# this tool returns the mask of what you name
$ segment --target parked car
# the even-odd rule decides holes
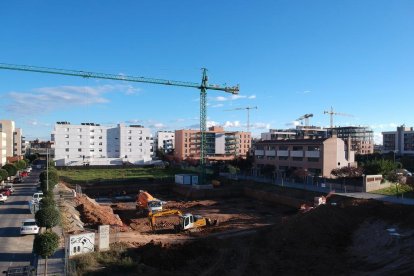
[[[22,171],[20,174],[21,177],[26,177],[30,174],[26,171]]]
[[[27,219],[22,222],[22,225],[20,229],[20,234],[23,235],[34,234],[38,234],[39,232],[39,228],[36,223],[36,220],[34,219]]]
[[[9,189],[3,188],[1,190],[0,188],[0,193],[8,197],[11,195],[11,191]]]
[[[38,193],[34,193],[32,197],[32,201],[38,203],[43,197],[43,192],[36,192]]]
[[[18,183],[22,183],[23,181],[21,177],[17,177],[13,179],[13,183],[15,184]]]
[[[7,196],[0,193],[0,203],[3,204],[5,203],[8,197]]]
[[[4,188],[9,189],[12,195],[14,192],[14,188],[12,184],[7,184],[9,185],[5,185]]]

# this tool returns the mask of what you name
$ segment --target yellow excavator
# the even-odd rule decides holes
[[[164,210],[159,212],[153,213],[149,213],[148,217],[152,230],[155,231],[155,222],[157,217],[168,216],[175,215],[179,217],[179,224],[174,226],[175,231],[183,231],[202,227],[218,225],[218,220],[213,220],[198,215],[194,215],[189,213],[183,214],[180,210],[174,209],[169,210]]]

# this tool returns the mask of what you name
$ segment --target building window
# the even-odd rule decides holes
[[[130,130],[128,130],[128,134],[131,134],[133,132]]]
[[[80,140],[79,145],[82,145],[82,142]]]
[[[94,139],[94,136],[90,136],[90,139]]]
[[[131,146],[133,144],[130,142],[128,142],[127,146]]]
[[[69,152],[69,148],[66,148],[65,151],[68,152]]]
[[[90,132],[93,133],[96,131],[93,129],[91,129]]]
[[[310,162],[319,162],[319,158],[315,158],[311,157],[313,158],[309,157],[308,160]]]
[[[78,152],[81,152],[83,150],[80,148],[78,148]]]
[[[102,136],[99,136],[99,139],[102,139]]]
[[[288,157],[286,156],[279,156],[279,160],[288,160]]]
[[[102,152],[102,149],[99,149],[99,152]]]
[[[69,138],[69,135],[67,134],[66,133],[65,138]]]
[[[69,145],[69,141],[66,141],[65,144],[68,145]],[[18,143],[14,144],[17,145],[17,144]]]
[[[301,157],[292,157],[292,160],[295,161],[303,161],[303,158]]]
[[[102,145],[104,143],[100,142],[99,141],[99,145]]]
[[[81,139],[82,137],[82,135],[78,135],[78,139]]]
[[[76,129],[79,131],[77,132],[82,132],[82,129],[80,128]]]
[[[131,140],[133,138],[130,136],[128,136],[128,140]]]
[[[90,152],[94,152],[94,149],[90,149]]]

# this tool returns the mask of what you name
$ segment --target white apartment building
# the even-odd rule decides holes
[[[6,147],[7,141],[7,137],[6,133],[0,132],[0,166],[1,166],[5,165],[7,160],[6,155],[7,150]]]
[[[126,163],[131,164],[144,164],[152,162],[153,150],[153,140],[149,129],[139,125],[126,126],[123,124],[119,124],[115,127],[102,126],[94,123],[83,123],[79,125],[72,125],[68,122],[59,122],[55,124],[52,134],[52,141],[54,141],[55,155],[55,161],[57,166],[101,165],[121,165]]]
[[[164,153],[167,153],[172,151],[175,147],[175,132],[173,131],[158,131],[156,135],[156,149],[160,149],[164,151]]]
[[[14,156],[14,138],[15,126],[15,122],[11,120],[0,120],[0,126],[1,132],[5,133],[6,135],[6,157],[10,157]]]

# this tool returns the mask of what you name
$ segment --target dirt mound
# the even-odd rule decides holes
[[[336,206],[328,205],[323,205],[303,214],[298,214],[286,220],[283,225],[275,227],[268,233],[258,237],[251,262],[248,267],[248,272],[266,276],[271,270],[275,274],[330,274],[347,274],[350,270],[349,263],[353,265],[352,269],[355,273],[362,272],[367,272],[368,260],[367,258],[354,262],[353,257],[355,250],[350,250],[358,240],[372,238],[372,233],[360,231],[366,236],[356,238],[355,234],[361,225],[368,224],[374,220],[380,219],[390,224],[396,223],[401,224],[409,223],[408,219],[413,212],[413,207],[388,204],[372,200],[362,200],[335,198]],[[383,272],[381,267],[369,266],[373,273]],[[358,246],[359,253],[365,251]]]
[[[76,209],[80,212],[82,221],[86,224],[93,226],[104,225],[111,225],[124,226],[121,220],[118,216],[114,214],[112,208],[108,206],[101,206],[95,201],[86,196],[78,196],[76,199],[78,205]]]

